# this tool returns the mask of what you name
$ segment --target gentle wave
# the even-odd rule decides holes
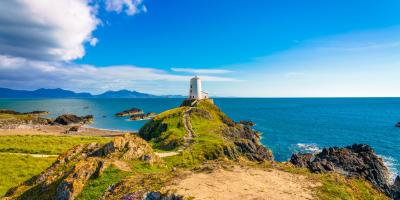
[[[383,160],[385,165],[389,170],[389,177],[391,182],[393,183],[395,179],[399,174],[399,171],[397,169],[399,168],[399,164],[397,160],[390,156],[387,156],[379,155]]]
[[[316,144],[312,143],[306,144],[308,143],[298,143],[297,145],[296,143],[295,151],[301,153],[314,153],[312,154],[320,152],[323,150]]]

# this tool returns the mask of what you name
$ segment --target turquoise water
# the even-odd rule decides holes
[[[276,160],[281,161],[287,160],[293,152],[302,151],[319,151],[322,147],[333,146],[344,146],[356,143],[365,143],[370,145],[382,156],[395,173],[400,170],[400,128],[395,128],[394,124],[400,120],[400,98],[290,98],[286,99],[274,98],[219,98],[214,101],[223,111],[235,120],[250,120],[256,123],[255,129],[263,133],[261,142],[273,150]],[[125,130],[137,130],[147,121],[129,121],[125,118],[119,118],[112,116],[117,112],[134,107],[140,108],[147,112],[159,112],[179,106],[183,99],[33,99],[29,100],[13,99],[0,99],[0,107],[20,111],[44,110],[52,112],[51,117],[66,113],[71,113],[79,115],[94,114],[95,120],[92,126],[99,128]]]

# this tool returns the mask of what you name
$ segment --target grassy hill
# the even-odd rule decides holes
[[[253,130],[251,126],[235,122],[227,116],[215,105],[209,100],[195,102],[186,102],[180,107],[166,111],[158,115],[143,126],[139,131],[138,136],[130,134],[121,137],[117,137],[110,142],[106,139],[96,138],[84,138],[76,139],[54,136],[47,138],[32,136],[26,136],[10,137],[0,136],[0,140],[18,148],[7,149],[3,144],[0,148],[7,152],[50,153],[58,154],[65,150],[57,159],[51,158],[42,161],[39,167],[29,172],[30,176],[38,174],[7,191],[5,199],[137,199],[153,196],[161,196],[167,199],[197,199],[192,196],[180,196],[180,194],[190,191],[196,192],[205,181],[195,182],[192,188],[183,190],[175,185],[197,180],[192,178],[199,176],[208,182],[204,187],[214,187],[223,184],[222,188],[229,187],[231,182],[238,181],[238,188],[234,188],[230,193],[237,191],[259,199],[269,195],[280,195],[298,199],[304,194],[297,194],[293,192],[304,192],[307,198],[311,197],[317,199],[388,199],[385,195],[377,191],[369,182],[362,179],[348,178],[335,173],[325,174],[314,174],[304,168],[296,168],[288,163],[274,162],[271,151],[259,143],[259,133]],[[57,142],[65,140],[65,144],[60,143],[58,148],[46,148],[50,140]],[[252,184],[258,185],[262,188],[265,183],[271,188],[258,191],[252,191]],[[223,176],[227,171],[236,172],[228,178],[214,179],[214,176]],[[18,171],[17,165],[9,165],[9,171]],[[30,141],[30,145],[23,145],[23,137],[27,137]],[[242,179],[250,181],[251,185],[241,184]],[[31,164],[35,160],[29,160],[26,164]],[[0,180],[7,175],[1,174]],[[66,151],[72,145],[78,145]],[[0,153],[0,165],[3,160]],[[266,182],[251,182],[261,180]],[[38,172],[48,166],[40,173]]]
[[[259,133],[255,131],[249,126],[238,123],[236,123],[222,112],[218,107],[208,100],[197,101],[194,107],[183,106],[164,112],[157,116],[142,127],[139,132],[139,135],[150,142],[154,149],[168,151],[182,151],[181,160],[195,164],[200,163],[205,160],[211,160],[225,157],[232,160],[240,159],[242,157],[255,161],[272,160],[272,152],[259,143]],[[189,139],[187,125],[193,131],[193,135]]]

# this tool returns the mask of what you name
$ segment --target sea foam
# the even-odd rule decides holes
[[[313,154],[321,152],[322,150],[317,144],[311,143],[297,143],[295,147],[295,151],[301,153],[311,153]]]
[[[385,165],[389,170],[389,177],[392,184],[397,176],[398,176],[399,172],[397,169],[399,168],[399,164],[397,160],[390,156],[387,156],[379,155],[383,160]]]

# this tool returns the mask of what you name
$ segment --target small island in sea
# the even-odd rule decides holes
[[[9,185],[4,195],[3,199],[154,199],[158,200],[203,199],[232,199],[240,195],[245,199],[263,199],[267,196],[273,199],[332,199],[338,195],[354,197],[358,199],[369,198],[378,199],[397,198],[400,190],[400,178],[390,181],[388,168],[371,147],[366,144],[354,144],[343,148],[335,147],[324,148],[321,152],[312,154],[301,153],[293,154],[290,160],[286,162],[274,161],[273,151],[259,142],[261,134],[253,129],[254,123],[247,121],[236,122],[220,110],[202,89],[200,77],[193,77],[190,82],[189,98],[184,100],[180,107],[165,111],[153,117],[136,133],[100,130],[84,127],[95,119],[91,116],[78,116],[71,114],[60,115],[54,119],[42,117],[49,112],[37,111],[22,113],[10,110],[1,110],[0,115],[0,150],[6,155],[25,158],[29,162],[35,162],[36,156],[45,157],[46,161],[35,167],[35,176],[30,177],[26,174],[19,184],[12,181],[4,183]],[[133,116],[144,113],[141,109],[133,108],[116,114],[118,116]],[[49,142],[61,142],[59,146],[51,148],[43,145]],[[72,132],[65,131],[75,127],[83,130]],[[13,149],[6,149],[6,145],[14,145]],[[22,146],[21,140],[27,140]]]

